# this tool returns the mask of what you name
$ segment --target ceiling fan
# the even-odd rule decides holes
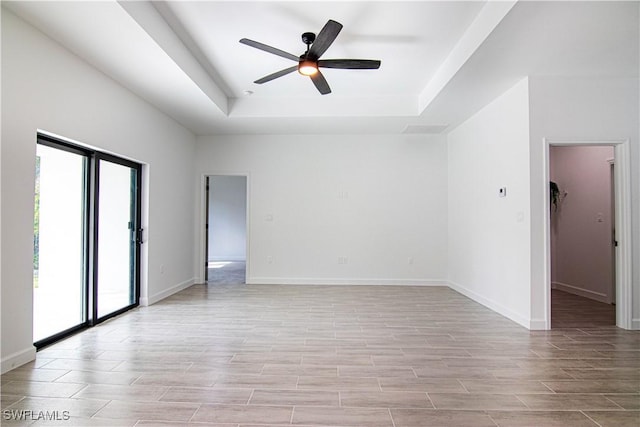
[[[244,38],[239,41],[241,43],[296,62],[297,65],[281,70],[258,79],[253,83],[262,84],[296,71],[305,76],[309,76],[317,89],[323,95],[331,93],[329,85],[319,68],[354,69],[379,69],[381,60],[353,59],[319,59],[332,44],[343,27],[340,23],[333,20],[328,21],[317,36],[309,31],[302,34],[302,40],[307,46],[306,52],[298,56],[259,42]]]

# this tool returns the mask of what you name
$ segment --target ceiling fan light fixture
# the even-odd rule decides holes
[[[298,71],[301,74],[307,76],[311,76],[317,73],[318,71],[317,65],[316,61],[307,60],[303,60],[299,62]]]
[[[381,60],[355,59],[320,59],[323,54],[333,43],[343,27],[339,22],[329,19],[316,37],[315,33],[307,32],[302,34],[302,40],[308,49],[301,55],[297,56],[283,50],[249,39],[243,38],[238,41],[246,45],[284,58],[293,61],[297,64],[265,76],[253,82],[257,84],[262,84],[292,73],[297,70],[301,75],[308,76],[320,94],[326,95],[331,93],[331,88],[319,68],[348,69],[371,70],[380,68]]]

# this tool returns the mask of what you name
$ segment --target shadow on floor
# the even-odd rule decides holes
[[[616,320],[616,310],[615,305],[607,304],[558,290],[552,289],[552,295],[551,306],[552,314],[551,318],[552,328],[567,328],[615,326]]]

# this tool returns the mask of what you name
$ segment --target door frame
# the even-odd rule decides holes
[[[204,283],[208,283],[208,275],[209,241],[209,234],[210,196],[210,176],[205,176],[205,200],[204,205],[205,209],[204,220],[205,225],[204,230],[205,235],[204,238]]]
[[[249,284],[251,275],[251,258],[250,243],[251,239],[250,235],[251,229],[250,216],[251,208],[251,177],[249,172],[238,172],[222,171],[220,172],[211,172],[203,173],[200,177],[200,199],[201,203],[200,216],[200,244],[198,260],[198,267],[199,277],[204,279],[202,282],[206,285],[208,273],[207,269],[208,261],[208,220],[209,196],[208,191],[209,177],[214,176],[245,177],[246,181],[246,204],[245,227],[246,236],[245,245],[246,260],[245,283]]]
[[[614,267],[612,270],[612,278],[611,295],[609,299],[611,304],[616,305],[616,285],[617,281],[616,276],[616,247],[618,243],[616,240],[617,233],[615,229],[616,225],[614,220],[612,224],[611,236],[613,248],[611,256],[612,260],[611,261]],[[614,157],[607,160],[610,169],[611,189],[610,189],[612,197],[610,202],[611,206],[610,208],[614,219],[616,210],[615,201],[616,201],[615,190],[615,153]]]
[[[618,245],[615,249],[616,261],[615,269],[616,275],[616,326],[625,329],[632,329],[632,286],[631,251],[632,245],[631,212],[631,181],[629,139],[594,140],[544,138],[544,154],[543,158],[544,166],[544,198],[543,203],[545,208],[544,223],[545,236],[544,273],[545,315],[546,329],[551,329],[551,252],[550,248],[551,238],[550,201],[550,191],[548,183],[550,179],[549,160],[551,146],[613,146],[616,166],[614,170],[615,216],[614,221]]]

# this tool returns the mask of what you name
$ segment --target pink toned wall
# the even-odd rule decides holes
[[[550,178],[560,187],[561,199],[556,210],[552,205],[551,226],[552,287],[600,301],[610,303],[614,297],[612,229],[613,223],[611,201],[611,160],[614,155],[613,147],[601,146],[577,146],[572,147],[550,147]]]

